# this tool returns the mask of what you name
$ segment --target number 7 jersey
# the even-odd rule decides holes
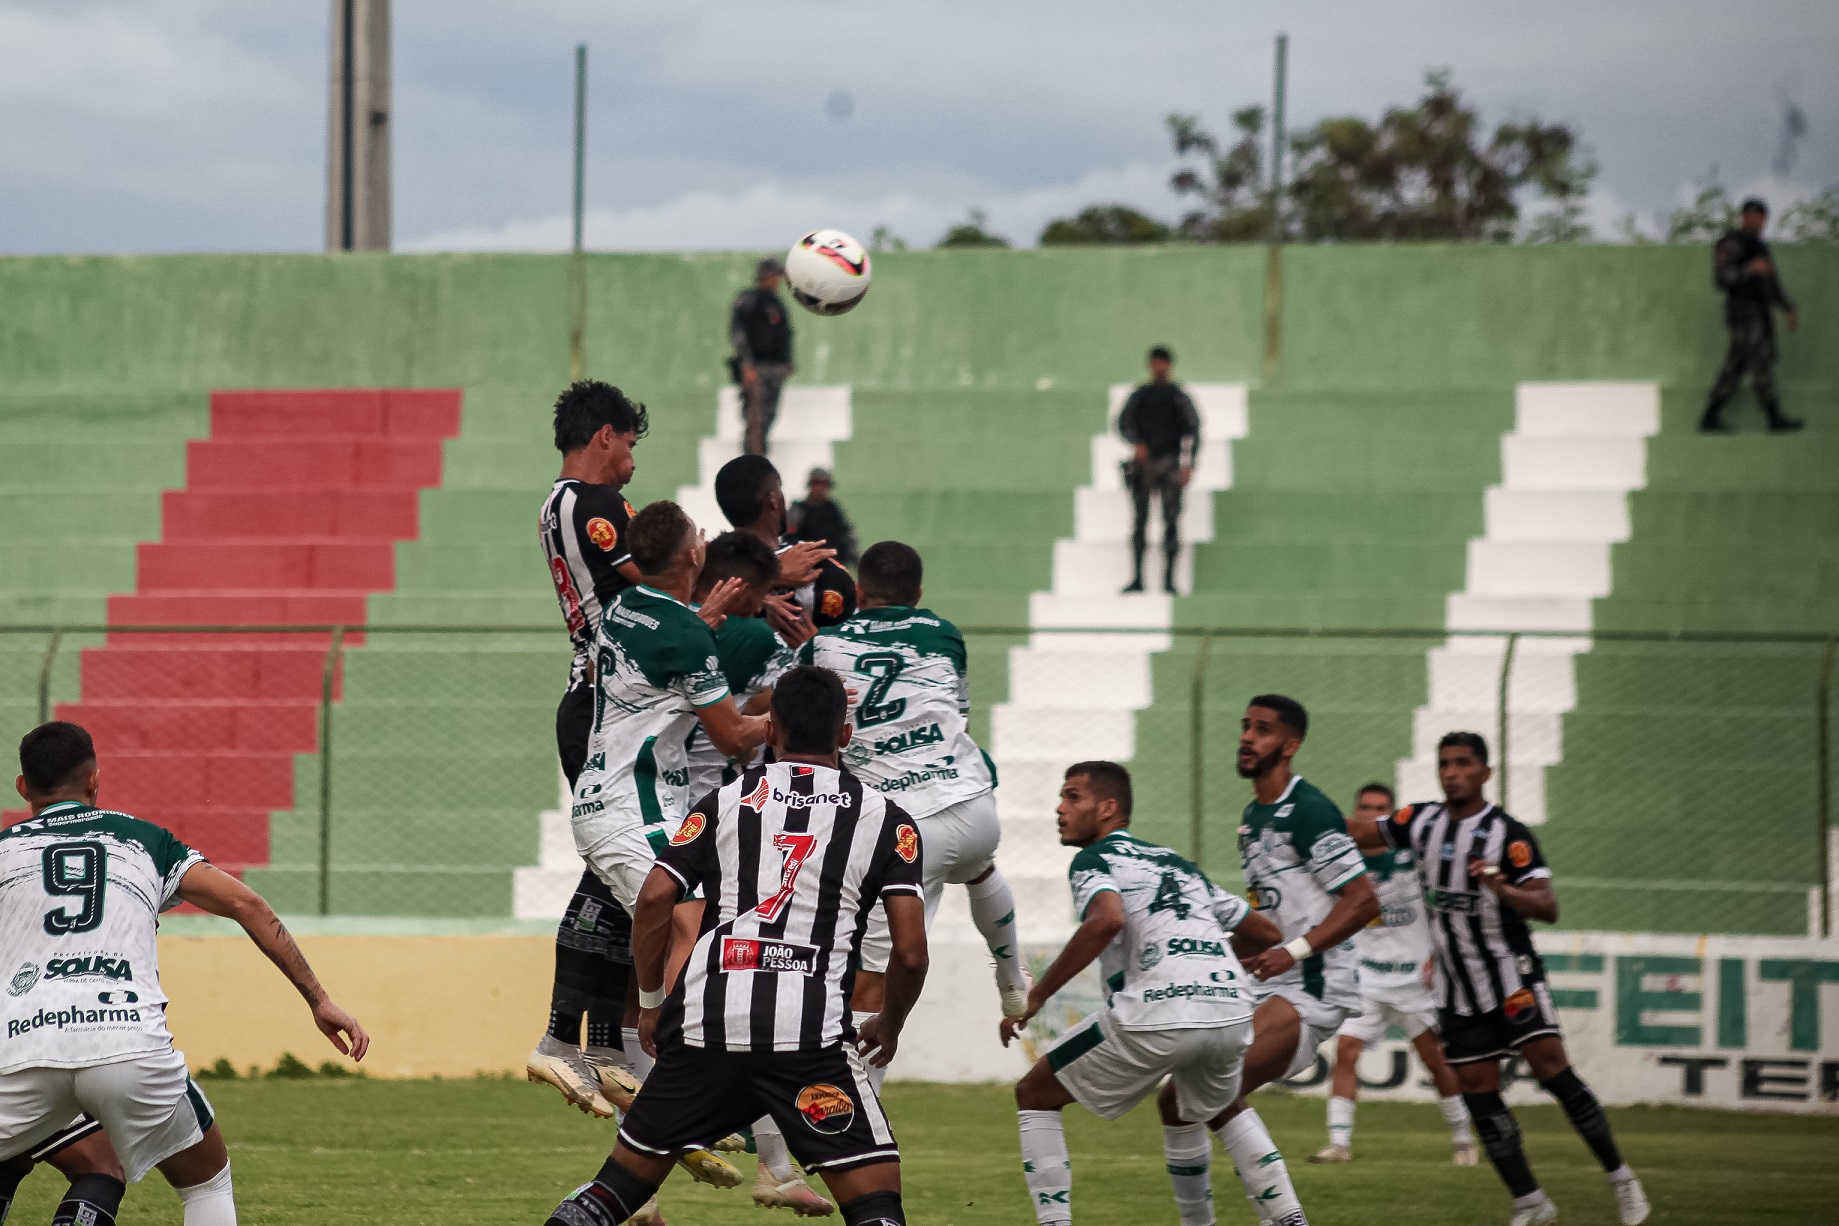
[[[204,858],[161,827],[123,814],[69,801],[46,807],[38,816],[0,832],[0,974],[10,975],[0,1002],[0,1073],[31,1067],[86,1067],[172,1047],[157,963],[157,916],[173,901],[182,878]]]
[[[991,764],[969,733],[966,716],[969,709],[967,659],[963,637],[953,624],[923,608],[888,606],[862,611],[839,625],[823,630],[800,650],[799,661],[833,670],[852,693],[850,715],[855,735],[841,757],[851,771],[881,793],[897,797],[908,815],[919,819],[992,790],[996,782]]]

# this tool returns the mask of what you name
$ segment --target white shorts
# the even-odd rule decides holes
[[[618,829],[592,846],[580,851],[581,856],[629,915],[634,913],[638,895],[656,860],[656,851],[639,826],[626,826]]]
[[[1259,1005],[1274,997],[1280,997],[1288,1001],[1298,1014],[1301,1022],[1298,1041],[1289,1064],[1279,1080],[1286,1080],[1307,1071],[1312,1065],[1321,1045],[1338,1032],[1354,1011],[1324,1001],[1307,993],[1299,982],[1267,986]]]
[[[160,1162],[200,1142],[214,1117],[208,1100],[190,1078],[183,1054],[170,1050],[134,1055],[114,1062],[79,1068],[32,1067],[0,1074],[0,1160],[34,1150],[49,1137],[70,1127],[76,1115],[86,1112],[102,1123],[131,1183],[138,1181]]]
[[[1438,1009],[1434,999],[1421,983],[1415,983],[1362,993],[1362,1011],[1344,1023],[1338,1032],[1340,1037],[1356,1039],[1369,1049],[1381,1041],[1390,1025],[1398,1024],[1408,1040],[1413,1040],[1426,1031],[1435,1031],[1438,1023]]]
[[[1118,1026],[1109,1009],[1103,1009],[1060,1038],[1045,1054],[1057,1080],[1083,1106],[1101,1119],[1115,1120],[1158,1089],[1165,1075],[1173,1080],[1180,1119],[1204,1123],[1227,1109],[1240,1095],[1244,1057],[1253,1039],[1250,1019],[1204,1028],[1156,1030],[1126,1030]]]
[[[991,867],[1002,834],[993,790],[965,800],[917,820],[921,836],[925,919],[929,930],[936,915],[946,884],[964,884],[978,877]],[[884,905],[877,905],[870,917],[861,945],[861,969],[884,974],[892,951]]]

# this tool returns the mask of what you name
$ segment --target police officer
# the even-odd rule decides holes
[[[1125,593],[1143,593],[1143,567],[1151,496],[1161,501],[1165,558],[1164,591],[1175,594],[1175,566],[1180,547],[1179,524],[1184,489],[1191,479],[1200,435],[1200,417],[1190,397],[1170,377],[1173,361],[1171,350],[1159,345],[1148,352],[1150,382],[1133,390],[1118,418],[1117,427],[1124,440],[1133,445],[1133,457],[1123,464],[1124,476],[1134,504],[1133,555],[1133,578]]]
[[[732,371],[742,388],[746,454],[764,455],[784,382],[794,373],[792,354],[792,330],[784,303],[775,292],[785,276],[782,261],[769,257],[758,261],[755,285],[740,292],[731,305],[730,336],[733,348]]]
[[[1804,422],[1782,415],[1774,382],[1776,350],[1772,313],[1778,308],[1785,313],[1790,331],[1798,329],[1798,311],[1783,289],[1767,243],[1760,237],[1769,213],[1763,200],[1753,197],[1742,202],[1740,227],[1724,234],[1714,249],[1714,281],[1726,295],[1725,320],[1730,339],[1726,359],[1710,394],[1699,428],[1704,433],[1728,433],[1731,428],[1722,422],[1722,412],[1747,372],[1768,419],[1770,432],[1789,432],[1801,429]]]

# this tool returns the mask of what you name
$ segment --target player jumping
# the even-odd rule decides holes
[[[568,1195],[548,1220],[550,1226],[615,1226],[649,1201],[672,1168],[671,1153],[733,1130],[767,1112],[779,1123],[800,1162],[823,1175],[847,1226],[904,1226],[898,1147],[856,1044],[878,1065],[894,1057],[905,1020],[919,996],[927,966],[919,829],[898,807],[838,765],[838,752],[850,743],[845,689],[834,673],[798,666],[774,688],[769,719],[776,760],[701,798],[671,838],[643,885],[635,917],[635,972],[642,997],[641,1035],[658,1060],[620,1131],[617,1147],[594,1179]],[[847,1012],[854,966],[871,911],[886,906],[893,950],[882,1011],[856,1035]],[[707,900],[700,933],[682,979],[666,992],[665,965],[674,906],[699,888]]]
[[[847,570],[835,561],[835,551],[820,541],[793,542],[787,539],[787,506],[781,477],[775,466],[764,455],[743,455],[727,462],[718,472],[713,487],[720,509],[734,529],[757,537],[777,551],[781,565],[780,589],[820,628],[838,624],[857,612],[857,589]]]
[[[1060,841],[1081,848],[1068,870],[1081,926],[1029,994],[1023,1012],[1000,1023],[1005,1047],[1050,998],[1097,958],[1108,995],[1105,1007],[1060,1038],[1018,1083],[1016,1093],[1024,1171],[1039,1224],[1064,1226],[1072,1221],[1070,1167],[1060,1110],[1075,1100],[1102,1119],[1115,1120],[1153,1092],[1166,1076],[1179,1113],[1165,1112],[1165,1123],[1214,1117],[1238,1099],[1245,1055],[1252,1043],[1253,988],[1236,955],[1264,950],[1280,939],[1278,928],[1234,895],[1218,890],[1197,867],[1172,851],[1127,833],[1133,804],[1129,772],[1113,762],[1078,762],[1067,769],[1057,812]],[[1212,1221],[1206,1182],[1171,1164],[1177,1198],[1199,1193]],[[1197,1218],[1199,1207],[1182,1201],[1183,1222]]]
[[[1365,851],[1410,851],[1434,918],[1432,933],[1442,981],[1441,1039],[1485,1151],[1514,1199],[1510,1226],[1537,1226],[1557,1220],[1557,1209],[1535,1179],[1523,1151],[1518,1123],[1500,1093],[1500,1061],[1517,1052],[1560,1106],[1607,1173],[1624,1226],[1636,1226],[1649,1216],[1649,1205],[1639,1180],[1622,1160],[1601,1103],[1570,1066],[1543,966],[1525,921],[1557,922],[1558,908],[1549,870],[1531,831],[1484,798],[1483,786],[1491,776],[1485,739],[1473,732],[1452,732],[1438,742],[1438,776],[1445,800],[1402,807],[1389,821],[1357,820],[1353,832]]]
[[[1454,1165],[1473,1166],[1477,1160],[1473,1137],[1455,1075],[1445,1062],[1437,1032],[1437,1004],[1432,992],[1435,976],[1430,930],[1411,852],[1399,850],[1364,857],[1368,873],[1375,885],[1381,908],[1379,920],[1356,934],[1361,1012],[1343,1024],[1338,1035],[1331,1095],[1327,1106],[1329,1145],[1308,1160],[1313,1163],[1335,1163],[1351,1161],[1351,1143],[1359,1084],[1357,1062],[1361,1053],[1380,1042],[1390,1025],[1398,1024],[1430,1074],[1437,1089],[1441,1111],[1450,1128]],[[1355,822],[1384,821],[1395,807],[1392,788],[1377,782],[1364,786],[1356,796]]]
[[[75,1177],[53,1221],[113,1226],[127,1182],[137,1182],[156,1166],[179,1193],[187,1226],[234,1226],[236,1216],[228,1152],[209,1103],[191,1078],[167,1026],[156,938],[159,913],[181,901],[236,921],[305,998],[317,1027],[340,1053],[361,1061],[370,1042],[361,1025],[328,997],[292,937],[261,897],[153,823],[99,808],[100,775],[90,735],[76,724],[52,721],[21,739],[18,789],[33,817],[0,832],[0,965],[18,968],[0,1005],[7,1041],[0,1059],[0,1160],[0,1199],[5,1204],[30,1166],[29,1157],[85,1111],[105,1128],[123,1174],[87,1173]]]

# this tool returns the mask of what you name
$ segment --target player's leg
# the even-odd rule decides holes
[[[1327,1127],[1329,1142],[1326,1148],[1308,1158],[1311,1163],[1345,1162],[1351,1160],[1351,1141],[1354,1127],[1358,1092],[1358,1059],[1367,1046],[1366,1038],[1351,1034],[1345,1026],[1337,1039],[1330,1096],[1327,1101]]]
[[[1465,1017],[1445,1008],[1441,1015],[1441,1033],[1445,1059],[1454,1073],[1483,1149],[1513,1199],[1512,1226],[1531,1226],[1556,1220],[1556,1210],[1536,1179],[1525,1156],[1519,1124],[1500,1094],[1500,1061],[1511,1055],[1504,1020],[1500,1012]]]
[[[1405,1027],[1408,1038],[1433,1081],[1439,1097],[1439,1108],[1450,1129],[1453,1161],[1457,1166],[1474,1166],[1477,1161],[1476,1149],[1468,1113],[1454,1072],[1444,1060],[1442,1047],[1434,1026],[1424,1022],[1420,1028]]]
[[[1019,1016],[1025,1011],[1029,984],[1021,952],[1013,890],[993,860],[1002,835],[995,793],[991,791],[961,802],[925,820],[927,927],[931,925],[945,883],[962,884],[966,889],[971,917],[995,962],[995,976],[1004,1016]]]
[[[628,1052],[637,1052],[635,1015],[632,1039],[627,1039],[625,1028],[629,999],[636,1004],[636,993],[630,991],[631,971],[631,919],[609,892],[596,924],[604,939],[588,1004],[584,1057],[603,1096],[616,1111],[629,1108],[641,1083]]]
[[[834,1205],[810,1187],[793,1162],[783,1131],[771,1115],[767,1114],[755,1121],[752,1128],[758,1160],[758,1168],[751,1194],[753,1203],[762,1208],[791,1208],[797,1217],[828,1217],[836,1210]]]
[[[1205,1123],[1193,1122],[1208,1119],[1229,1108],[1241,1094],[1244,1057],[1252,1039],[1250,1021],[1223,1027],[1175,1032],[1170,1038],[1181,1050],[1181,1060],[1172,1072],[1167,1092],[1157,1098],[1164,1129],[1166,1162],[1182,1226],[1212,1226],[1215,1220],[1210,1177],[1211,1140]]]
[[[609,998],[603,984],[607,970],[607,924],[618,907],[604,883],[588,868],[583,874],[558,926],[548,1028],[526,1061],[526,1079],[555,1087],[572,1106],[601,1118],[612,1117],[614,1109],[600,1086],[598,1072],[582,1050],[582,1020],[591,1013],[597,995],[604,1003]]]
[[[1163,523],[1163,542],[1165,563],[1163,589],[1168,594],[1177,594],[1175,570],[1180,548],[1180,518],[1183,506],[1184,488],[1181,483],[1179,460],[1173,460],[1159,473],[1160,499]]]
[[[1076,1099],[1056,1078],[1047,1056],[1043,1055],[1016,1085],[1015,1094],[1024,1175],[1038,1223],[1044,1226],[1071,1224],[1071,1179],[1070,1162],[1060,1110]]]
[[[1143,592],[1143,568],[1147,542],[1147,527],[1150,510],[1151,486],[1146,464],[1134,462],[1127,467],[1127,483],[1133,504],[1133,526],[1131,540],[1133,555],[1132,582],[1123,590],[1127,593]]]
[[[1558,1101],[1575,1131],[1581,1136],[1601,1165],[1617,1198],[1620,1220],[1627,1226],[1645,1221],[1650,1209],[1639,1180],[1622,1158],[1604,1109],[1592,1090],[1572,1069],[1560,1035],[1553,1033],[1523,1041],[1518,1049],[1542,1087]]]
[[[850,1003],[852,1026],[859,1029],[864,1022],[882,1009],[885,975],[892,952],[891,936],[884,906],[878,902],[871,911],[863,935],[859,951],[859,966],[855,979]],[[885,1080],[886,1068],[869,1065],[868,1074],[877,1093]]]
[[[867,1071],[868,1067],[851,1045],[815,1052],[759,1053],[743,1059],[753,1097],[779,1125],[799,1162],[822,1177],[847,1226],[878,1226],[907,1222],[902,1208],[898,1144]],[[807,1212],[800,1216],[825,1216],[825,1212]]]
[[[186,1226],[235,1226],[236,1215],[228,1152],[209,1101],[189,1075],[182,1054],[169,1050],[103,1065],[74,1070],[73,1091],[84,1110],[103,1124],[128,1183],[139,1181],[147,1172],[157,1167],[181,1198]]]
[[[78,1131],[74,1123],[84,1111],[75,1093],[75,1070],[29,1067],[0,1075],[0,1221],[6,1217],[18,1185],[31,1170],[38,1152],[57,1148],[60,1139]],[[126,1183],[118,1167],[106,1170],[73,1169],[71,1186],[59,1208],[57,1222],[72,1223],[85,1206],[91,1207],[94,1221],[101,1226],[113,1226]]]

